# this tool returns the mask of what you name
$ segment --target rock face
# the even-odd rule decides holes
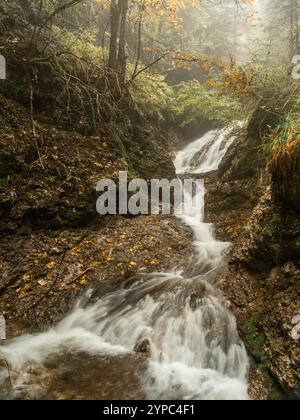
[[[295,215],[293,221],[290,214],[279,221],[280,214],[271,200],[271,193],[269,189],[255,209],[245,232],[239,239],[234,247],[227,275],[224,279],[224,289],[232,303],[232,307],[237,318],[241,334],[250,353],[255,359],[259,373],[253,381],[260,380],[267,391],[267,398],[272,399],[278,399],[284,396],[293,397],[300,391],[300,351],[299,340],[294,338],[295,320],[300,313],[300,251],[296,252],[295,240],[300,232],[300,222]]]
[[[269,182],[269,176],[265,169],[266,163],[261,150],[262,145],[261,141],[249,135],[247,129],[242,129],[236,132],[237,139],[234,141],[220,165],[217,173],[213,173],[205,181],[207,193],[206,196],[206,218],[208,222],[213,222],[217,232],[217,235],[220,239],[233,241],[237,239],[244,226],[248,221],[252,211]]]
[[[228,305],[235,314],[240,333],[253,361],[250,382],[250,394],[255,399],[267,399],[298,398],[300,386],[300,351],[299,340],[295,340],[295,320],[300,313],[300,220],[295,212],[283,212],[272,202],[271,177],[267,171],[259,134],[256,125],[252,122],[246,131],[241,132],[221,164],[218,172],[211,175],[206,181],[206,220],[215,224],[217,237],[234,242],[227,272],[221,276],[224,291],[228,299]],[[296,189],[292,185],[290,190],[294,191],[296,200]]]

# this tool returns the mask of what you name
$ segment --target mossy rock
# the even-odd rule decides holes
[[[245,341],[250,352],[253,357],[259,362],[263,364],[267,363],[268,359],[264,351],[265,343],[266,345],[266,340],[264,335],[259,326],[259,322],[260,322],[258,317],[253,317],[247,321],[244,327]]]
[[[259,368],[262,374],[264,383],[265,386],[268,394],[268,400],[273,401],[277,401],[284,400],[287,398],[285,393],[281,386],[280,386],[269,372],[267,369],[262,366]]]
[[[248,350],[258,364],[258,368],[262,375],[264,384],[268,395],[268,400],[283,400],[287,398],[285,392],[281,386],[275,379],[270,372],[268,368],[269,359],[267,355],[264,350],[266,343],[266,339],[264,334],[260,326],[260,316],[254,316],[247,321],[243,329],[244,333],[244,340]]]

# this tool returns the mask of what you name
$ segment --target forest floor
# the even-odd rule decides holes
[[[7,318],[9,334],[15,334],[20,325],[32,328],[48,326],[61,319],[87,289],[96,289],[100,295],[121,287],[139,272],[165,271],[176,266],[181,259],[190,252],[191,232],[173,216],[143,216],[127,218],[119,216],[100,217],[96,212],[96,183],[103,178],[117,179],[119,171],[126,169],[122,160],[115,152],[108,138],[87,137],[74,133],[59,130],[40,123],[36,125],[36,138],[32,134],[32,123],[28,112],[14,102],[0,96],[1,111],[0,128],[0,220],[0,312]],[[168,153],[155,154],[155,164],[162,167],[165,175],[172,178],[175,171]]]

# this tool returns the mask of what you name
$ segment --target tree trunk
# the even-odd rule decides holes
[[[143,16],[143,12],[141,12],[139,20],[138,29],[138,36],[137,53],[135,67],[133,72],[133,76],[137,73],[139,64],[140,63],[142,48],[142,28]]]
[[[119,4],[121,17],[120,34],[119,42],[118,61],[118,67],[117,65],[120,75],[120,79],[121,83],[124,83],[126,78],[126,63],[127,59],[126,52],[126,41],[127,21],[127,17],[129,5],[129,0],[119,0]]]
[[[109,54],[109,61],[108,65],[110,69],[118,70],[117,69],[117,65],[118,45],[118,37],[120,22],[120,12],[121,14],[120,5],[120,0],[118,3],[117,0],[112,0],[111,3],[110,15],[111,25],[111,34]]]

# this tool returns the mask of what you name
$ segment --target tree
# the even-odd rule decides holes
[[[110,13],[110,30],[111,34],[110,39],[109,60],[108,65],[110,69],[117,70],[117,64],[118,44],[118,40],[120,21],[121,10],[120,9],[120,0],[111,0]]]
[[[126,77],[126,62],[127,58],[126,53],[126,39],[127,21],[127,17],[129,4],[129,0],[120,0],[121,4],[120,5],[120,14],[121,18],[120,27],[120,31],[119,46],[118,55],[117,68],[119,72],[120,76],[121,83],[124,84]]]

